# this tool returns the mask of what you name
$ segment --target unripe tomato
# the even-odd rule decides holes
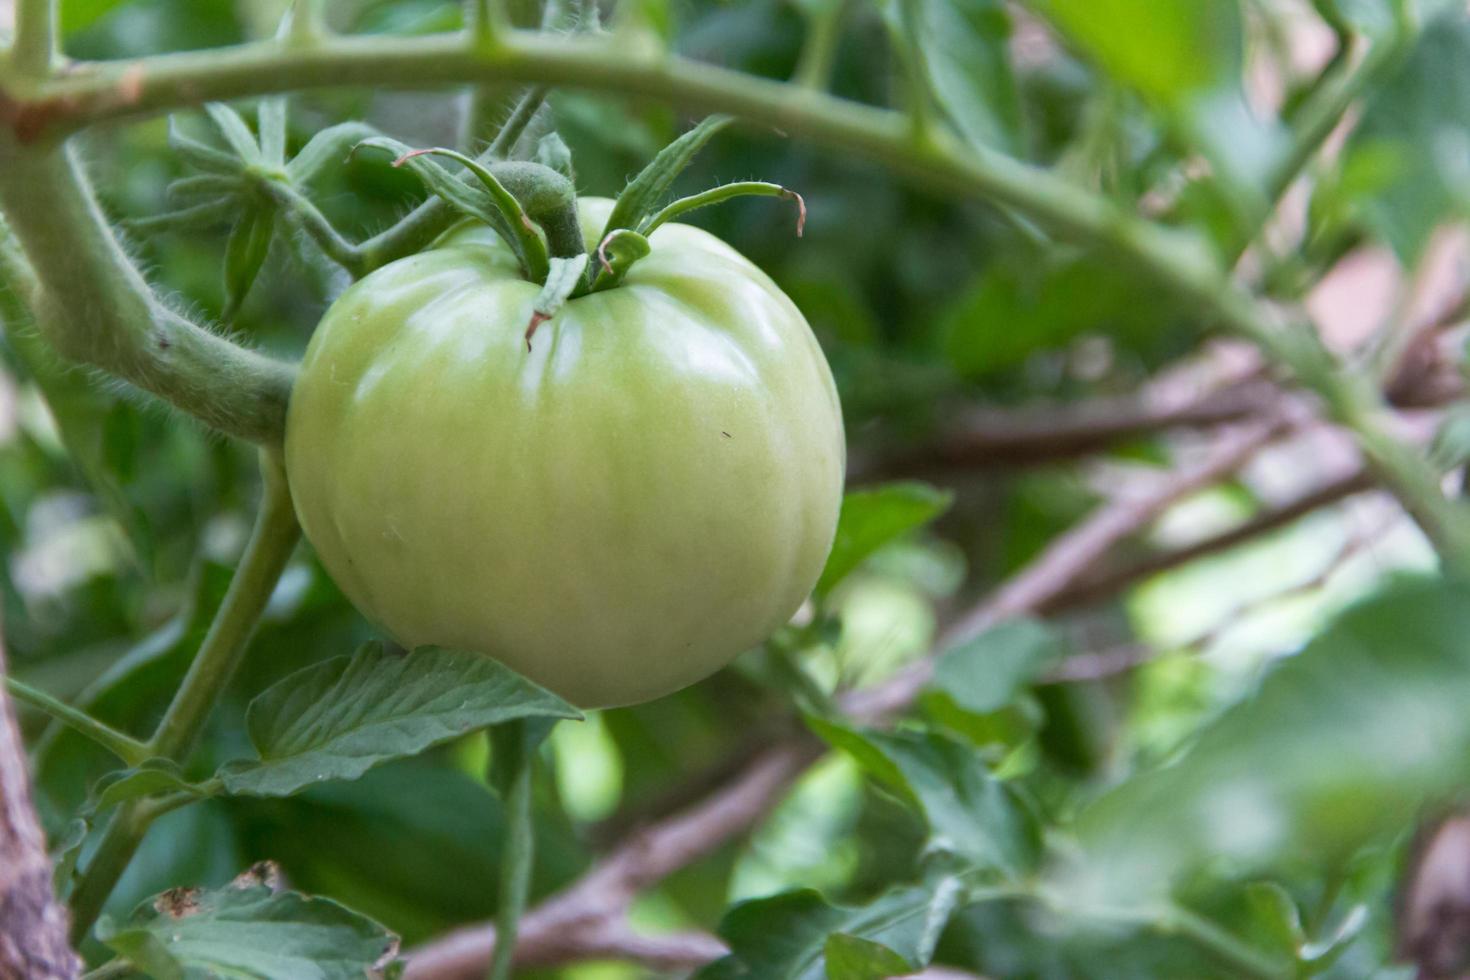
[[[432,250],[389,264],[350,287],[327,312],[308,348],[291,400],[286,438],[287,473],[302,526],[330,574],[365,615],[407,647],[432,645],[485,652],[585,708],[628,704],[664,695],[704,677],[784,624],[812,589],[832,542],[843,486],[845,452],[839,402],[825,358],[800,312],[766,275],[721,241],[693,227],[668,223],[651,235],[652,252],[634,265],[621,286],[571,300],[536,332],[530,352],[523,337],[539,287],[520,278],[511,252],[484,226],[464,226]],[[608,217],[611,201],[581,201],[582,227],[594,236]]]

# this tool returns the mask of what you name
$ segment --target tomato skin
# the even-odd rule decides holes
[[[842,493],[845,453],[840,407],[827,363],[799,310],[764,274],[718,239],[692,227],[670,223],[651,235],[652,250],[619,287],[573,300],[537,330],[529,353],[522,338],[539,287],[518,278],[512,256],[486,227],[463,226],[436,248],[385,266],[348,289],[325,315],[307,350],[289,407],[286,468],[301,524],[328,571],[360,611],[406,646],[435,645],[486,652],[584,708],[624,705],[662,696],[710,674],[788,620],[813,587],[831,545]],[[595,237],[612,205],[606,199],[581,201],[584,232]]]

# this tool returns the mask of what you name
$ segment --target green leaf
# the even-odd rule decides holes
[[[742,181],[718,186],[697,194],[678,199],[645,220],[638,228],[639,233],[648,237],[662,224],[691,211],[730,200],[742,196],[772,196],[785,198],[796,202],[798,209],[796,232],[799,238],[803,231],[806,217],[806,207],[802,196],[780,185],[762,181]]]
[[[326,128],[314,134],[285,168],[293,184],[302,185],[309,183],[329,168],[344,165],[350,157],[353,147],[364,141],[381,135],[373,126],[357,121],[349,121]]]
[[[225,300],[221,318],[227,323],[234,320],[268,255],[274,234],[277,214],[273,206],[259,205],[242,215],[232,231],[227,244],[225,260]]]
[[[262,162],[262,155],[254,135],[241,115],[233,108],[223,103],[207,103],[204,107],[206,112],[235,154],[243,161],[250,164],[258,164]]]
[[[1163,344],[1187,345],[1199,327],[1178,315],[1174,306],[1144,281],[1121,273],[1108,255],[1057,250],[1042,254],[1028,248],[989,265],[937,317],[937,332],[950,364],[967,378],[985,380],[1010,374],[1038,352],[1060,350],[1084,334],[1104,334],[1120,347],[1149,351]]]
[[[178,888],[162,893],[142,905],[122,924],[105,916],[97,923],[96,937],[139,969],[158,980],[183,980],[188,977],[337,980],[359,980],[396,975],[397,938],[374,922],[330,900],[288,892],[274,893],[270,887],[245,881],[219,890]]]
[[[1194,92],[1210,89],[1239,72],[1242,29],[1240,11],[1236,0],[1031,0],[1036,7],[1116,79],[1135,88],[1160,104],[1174,104]]]
[[[655,212],[675,179],[689,164],[696,153],[717,133],[733,121],[729,116],[710,116],[662,149],[655,157],[621,192],[599,237],[599,241],[605,240],[613,231],[623,228],[637,229],[647,216]]]
[[[1017,156],[1022,150],[1022,119],[1019,92],[1009,57],[1010,18],[1001,0],[890,0],[885,5],[885,17],[891,29],[903,33],[930,94],[964,138],[975,145],[992,147]]]
[[[1464,710],[1466,679],[1470,672],[1470,588],[1435,580],[1402,582],[1348,610],[1302,652],[1284,661],[1264,679],[1256,696],[1228,710],[1203,732],[1188,753],[1171,765],[1127,780],[1081,813],[1076,824],[1084,847],[1082,860],[1065,873],[1063,886],[1104,902],[1147,901],[1189,870],[1209,861],[1214,868],[1246,874],[1286,855],[1323,866],[1341,861],[1366,844],[1406,830],[1427,802],[1461,788],[1470,773],[1470,714]]]
[[[852,907],[831,905],[815,890],[805,889],[737,904],[725,916],[718,929],[733,953],[696,973],[696,980],[825,980],[831,978],[877,977],[881,974],[857,972],[881,962],[902,964],[904,974],[921,968],[930,962],[937,939],[963,894],[954,877],[941,876],[923,885],[894,888],[866,906]],[[837,950],[837,964],[827,962],[828,950]],[[833,944],[830,937],[843,936]]]
[[[1297,958],[1305,939],[1296,902],[1285,889],[1273,882],[1252,882],[1245,888],[1245,899],[1251,920],[1258,926],[1261,933],[1270,938],[1272,948],[1292,958]]]
[[[911,972],[919,968],[885,945],[844,933],[835,933],[828,938],[824,948],[825,968],[827,980],[883,980]]]
[[[83,811],[89,815],[128,800],[170,792],[187,792],[201,799],[212,794],[212,789],[185,780],[177,763],[164,758],[148,759],[136,767],[112,772],[101,778],[93,789],[93,798]]]
[[[60,7],[60,23],[67,37],[84,30],[124,4],[128,0],[62,0]]]
[[[1065,642],[1057,630],[1036,620],[1018,619],[997,625],[974,639],[946,651],[937,661],[933,685],[948,695],[963,709],[978,714],[994,712],[1008,705],[1049,666],[1066,654]]]
[[[1277,119],[1259,119],[1251,110],[1244,95],[1245,27],[1239,0],[1032,0],[1033,4],[1112,78],[1140,92],[1151,104],[1162,111],[1173,129],[1206,153],[1215,169],[1216,191],[1223,191],[1235,212],[1257,215],[1266,202],[1261,192],[1266,177],[1286,147],[1286,134]]]
[[[284,166],[287,136],[287,102],[284,96],[262,98],[257,109],[259,135],[262,159],[268,165],[279,167]]]
[[[590,288],[593,292],[616,285],[635,262],[649,254],[651,246],[646,237],[635,231],[626,228],[613,231],[600,242],[597,250],[598,268]]]
[[[474,731],[514,719],[534,717],[581,718],[580,713],[569,704],[483,654],[424,647],[402,656],[386,652],[381,644],[369,643],[352,656],[333,658],[288,676],[255,699],[247,710],[247,730],[261,761],[240,761],[228,764],[218,773],[229,793],[262,796],[283,796],[328,779],[356,779],[372,767],[392,759],[411,756]]]
[[[1409,264],[1418,259],[1435,228],[1470,212],[1470,24],[1460,12],[1427,24],[1410,56],[1370,98],[1361,121],[1349,141],[1344,169],[1360,166],[1356,161],[1369,160],[1373,169],[1386,174],[1381,186],[1358,205],[1365,224]]]
[[[485,223],[495,230],[515,254],[527,279],[544,283],[549,266],[545,244],[532,228],[520,203],[487,169],[462,154],[443,148],[414,149],[389,137],[373,137],[360,142],[357,146],[384,149],[396,155],[392,166],[405,166],[425,183],[426,187],[458,211]],[[446,156],[466,166],[477,179],[480,186],[473,186],[460,179],[433,161],[431,156]]]
[[[977,867],[995,870],[1012,879],[1031,871],[1040,856],[1040,833],[1034,816],[1011,787],[993,778],[972,748],[939,733],[859,731],[811,717],[807,723],[828,743],[847,752],[876,779],[899,795],[922,815],[931,833],[930,848],[960,855]]]
[[[832,549],[815,589],[817,596],[824,596],[878,549],[902,536],[927,524],[947,510],[953,499],[952,494],[918,482],[898,482],[874,489],[849,492],[844,498]]]
[[[231,175],[238,174],[242,168],[242,161],[227,153],[193,139],[182,132],[177,118],[171,115],[168,120],[168,145],[181,160],[193,168],[210,173]]]

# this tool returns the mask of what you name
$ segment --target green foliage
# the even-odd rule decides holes
[[[354,655],[326,661],[289,676],[253,700],[246,717],[250,739],[260,756],[259,762],[231,763],[219,775],[228,792],[249,795],[287,795],[326,779],[355,779],[372,766],[394,758],[418,754],[426,749],[491,725],[528,717],[579,718],[579,711],[482,654],[423,647],[409,655],[388,653],[380,644],[367,644]]]
[[[385,966],[397,953],[397,940],[374,923],[332,901],[275,890],[248,877],[222,890],[177,889],[161,894],[135,911],[124,924],[103,919],[98,928],[99,938],[129,962],[159,980],[180,980],[195,975],[270,978],[318,976],[324,980],[355,980],[365,975],[397,976],[397,971]]]
[[[91,968],[115,954],[150,976],[391,976],[395,933],[414,945],[498,914],[508,767],[485,730],[531,719],[532,904],[569,886],[616,843],[701,800],[767,744],[805,739],[826,755],[754,821],[748,843],[716,847],[637,897],[638,931],[718,930],[731,954],[696,971],[703,980],[877,980],[940,964],[977,975],[1062,980],[1098,977],[1406,977],[1394,907],[1416,822],[1464,795],[1465,589],[1443,578],[1384,583],[1382,569],[1426,566],[1428,550],[1410,529],[1370,541],[1371,563],[1334,512],[1253,542],[1250,562],[1199,562],[1093,604],[1010,620],[950,646],[944,624],[1058,542],[1120,479],[1182,459],[1195,443],[1140,427],[1076,463],[1068,449],[1025,471],[1003,468],[964,441],[974,419],[1078,417],[1101,428],[1166,373],[1239,317],[1291,309],[1362,245],[1387,244],[1413,282],[1447,226],[1463,226],[1470,184],[1470,17],[1452,0],[1316,0],[1298,8],[1254,0],[887,0],[560,4],[553,36],[487,53],[486,106],[520,106],[519,123],[468,171],[350,151],[453,144],[461,128],[451,93],[389,91],[453,79],[451,59],[410,80],[384,61],[385,87],[305,89],[277,97],[268,76],[183,95],[163,89],[188,60],[147,78],[149,100],[123,111],[134,77],[76,69],[60,80],[128,121],[72,140],[161,303],[287,361],[298,357],[325,305],[366,270],[428,245],[453,220],[436,195],[498,228],[543,287],[537,314],[619,281],[667,219],[705,226],[769,274],[805,314],[836,373],[858,489],[850,492],[811,608],[734,668],[652,704],[607,711],[534,744],[571,707],[477,653],[384,648],[304,548],[273,591],[239,674],[218,695],[193,753],[126,766],[80,734],[20,708],[61,895],[75,899],[114,816],[157,816],[83,951]],[[132,389],[62,363],[28,308],[24,273],[0,262],[0,543],[6,652],[16,676],[143,743],[182,683],[222,603],[256,497],[254,452],[161,410]],[[271,38],[284,0],[61,0],[65,55],[119,62]],[[1238,488],[1190,500],[1095,563],[1114,570],[1269,510],[1276,483],[1247,477]],[[324,5],[329,38],[384,45],[461,28],[463,5],[449,0],[344,0]],[[617,198],[593,255],[557,255],[536,190]],[[847,685],[881,683],[921,650],[937,655],[917,697],[894,712],[843,717]],[[1406,452],[1432,490],[1470,455],[1464,403],[1442,409],[1431,448]],[[1292,179],[1311,201],[1302,220],[1261,225]],[[784,201],[706,209],[739,193],[794,198],[809,221],[798,243]],[[277,860],[295,892],[229,877],[257,859]],[[683,118],[690,108],[740,109],[755,125]],[[209,102],[201,118],[147,119],[156,107]],[[1312,61],[1292,46],[1294,21],[1321,37]],[[578,87],[514,90],[517,77],[552,84],[565,69]],[[1267,344],[1270,377],[1288,378],[1293,361]],[[532,28],[544,11],[515,1],[508,18]],[[1345,418],[1351,430],[1388,412],[1376,402]],[[1456,349],[1426,391],[1465,369]],[[1359,379],[1354,359],[1331,363],[1328,379]],[[1211,242],[1219,255],[1198,265],[1184,242]],[[1271,321],[1272,336],[1299,340],[1302,324]],[[1235,271],[1236,294],[1197,270]],[[819,713],[799,735],[793,704]],[[90,284],[47,282],[65,298]]]

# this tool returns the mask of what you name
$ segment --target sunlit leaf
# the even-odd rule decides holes
[[[247,714],[247,727],[260,761],[230,763],[219,772],[230,793],[264,796],[289,795],[305,787],[329,779],[356,779],[371,767],[391,759],[414,755],[432,746],[505,721],[528,717],[577,718],[580,713],[561,699],[482,654],[425,647],[404,655],[390,654],[379,644],[369,643],[352,656],[333,658],[291,675],[256,698]]]

